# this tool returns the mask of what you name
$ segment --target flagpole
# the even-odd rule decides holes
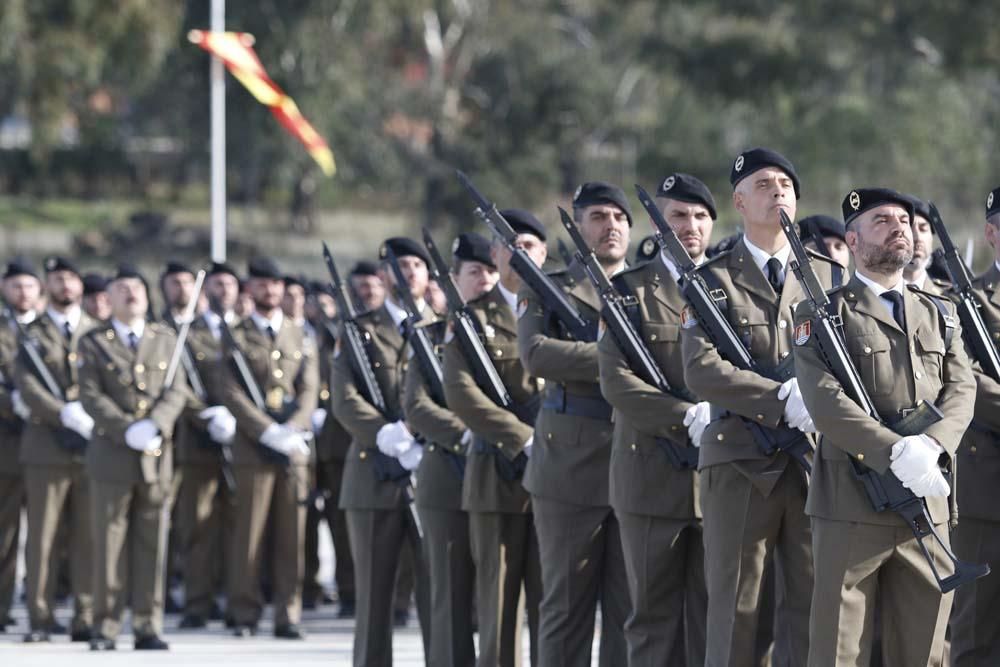
[[[225,74],[223,61],[219,58],[212,55],[210,65],[211,160],[211,256],[213,261],[222,262],[226,261],[226,151],[225,96]],[[225,30],[225,0],[211,0],[210,30],[218,34]]]

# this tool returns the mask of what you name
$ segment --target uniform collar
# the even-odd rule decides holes
[[[497,285],[499,293],[502,297],[505,303],[510,307],[512,311],[516,311],[517,305],[517,294],[507,289],[498,280]]]
[[[889,291],[894,291],[902,294],[904,289],[904,282],[901,278],[899,281],[894,287],[887,289],[864,275],[860,270],[856,270],[855,275],[858,279],[861,282],[869,288],[875,295],[880,297],[885,293]]]
[[[266,333],[269,327],[276,333],[281,329],[284,317],[283,312],[277,308],[275,315],[270,318],[265,317],[255,310],[251,314],[251,319],[261,333]]]
[[[74,304],[64,313],[58,311],[51,307],[47,308],[46,312],[48,316],[57,326],[61,331],[65,329],[65,326],[68,321],[71,331],[76,331],[80,323],[82,315],[82,309],[78,304]]]
[[[141,318],[137,320],[134,327],[131,327],[116,318],[112,318],[111,322],[120,340],[128,341],[128,334],[131,333],[135,334],[136,338],[142,338],[145,326],[145,320],[141,319]]]
[[[780,263],[784,271],[786,269],[791,249],[790,245],[787,243],[780,249],[772,255],[760,248],[756,246],[744,234],[743,241],[757,266],[763,273],[768,262],[772,258],[776,258]]]

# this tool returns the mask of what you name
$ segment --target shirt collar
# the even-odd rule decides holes
[[[32,309],[22,314],[17,314],[12,310],[10,311],[12,318],[16,320],[19,324],[25,325],[29,324],[35,320],[37,316],[37,312],[33,309]]]
[[[406,311],[387,297],[384,304],[390,315],[394,323],[397,327],[406,319],[407,315]],[[424,300],[419,300],[415,304],[422,315],[425,309],[425,304]]]
[[[265,317],[256,310],[250,314],[252,320],[261,333],[266,333],[269,325],[276,334],[280,329],[283,322],[283,313],[279,308],[271,318]]]
[[[783,270],[786,270],[791,248],[788,242],[780,249],[772,255],[760,248],[756,246],[744,235],[743,240],[755,263],[761,271],[764,271],[769,259],[774,258],[778,259],[781,264]]]
[[[58,311],[49,306],[46,311],[48,316],[57,326],[60,330],[64,329],[67,322],[69,323],[71,331],[75,331],[79,325],[81,317],[82,311],[79,305],[74,304],[64,313]]]
[[[134,333],[137,338],[141,339],[144,332],[145,321],[142,319],[137,320],[133,328],[128,325],[115,318],[112,318],[111,322],[117,334],[121,340],[127,342],[129,332]]]
[[[873,292],[877,296],[881,297],[885,292],[894,291],[903,294],[904,282],[901,278],[898,283],[893,287],[888,289],[877,283],[866,276],[861,271],[857,270],[855,272],[855,276]]]
[[[517,295],[507,289],[498,281],[497,286],[501,295],[512,311],[516,312],[517,306]]]
[[[924,272],[921,279],[913,281],[906,281],[908,285],[912,285],[922,290],[927,281],[928,276],[926,272]]]

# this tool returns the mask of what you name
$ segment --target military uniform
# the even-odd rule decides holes
[[[884,664],[892,665],[942,665],[945,627],[952,596],[941,593],[910,529],[895,512],[875,513],[861,484],[854,476],[848,453],[879,473],[888,471],[892,447],[901,437],[865,414],[827,370],[812,336],[799,335],[794,354],[803,397],[822,435],[806,510],[812,518],[816,575],[810,631],[810,665],[866,664],[870,657],[875,596],[882,602]],[[880,416],[891,421],[924,399],[937,405],[945,417],[925,431],[945,449],[945,458],[953,461],[960,439],[971,419],[976,387],[958,330],[948,342],[942,315],[930,295],[913,289],[904,290],[905,331],[879,297],[856,276],[832,297],[836,314],[842,318],[847,349]],[[946,543],[951,508],[947,497],[925,498],[930,517]],[[945,561],[939,546],[928,546],[938,563]],[[805,320],[808,308],[799,308],[797,325]]]
[[[118,635],[129,590],[133,626],[137,643],[143,638],[161,636],[163,631],[165,512],[169,507],[173,456],[171,441],[175,424],[187,401],[183,369],[179,370],[173,386],[165,391],[162,386],[176,339],[174,332],[156,323],[147,323],[134,348],[116,331],[113,320],[91,330],[80,342],[80,401],[95,423],[91,443],[87,446],[86,465],[90,477],[94,568],[94,622],[96,633],[112,642]],[[126,446],[126,429],[143,420],[152,420],[162,436],[159,454],[138,451]]]
[[[615,429],[611,455],[609,499],[619,520],[632,609],[624,629],[629,649],[628,665],[704,665],[707,604],[700,504],[698,497],[697,449],[689,444],[684,419],[695,398],[681,399],[662,392],[635,374],[613,336],[606,331],[599,342],[601,389],[615,409]],[[657,254],[649,263],[617,275],[613,281],[621,293],[635,298],[637,330],[673,390],[684,392],[680,342],[680,318],[685,302],[664,260]],[[679,455],[688,455],[684,462],[672,462],[666,451],[673,442]]]
[[[92,328],[94,322],[82,312],[69,338],[49,311],[39,317],[27,327],[27,332],[41,359],[61,390],[62,396],[53,395],[39,377],[22,352],[18,358],[16,381],[31,412],[22,436],[20,457],[24,470],[27,494],[28,534],[25,557],[27,569],[26,598],[31,629],[43,632],[55,623],[53,612],[53,594],[60,553],[57,536],[62,521],[68,522],[72,593],[74,597],[74,615],[71,629],[75,637],[86,640],[93,622],[91,497],[85,462],[86,440],[68,433],[59,417],[67,401],[79,401],[78,349],[80,338]]]
[[[523,288],[519,297],[518,345],[526,370],[546,381],[546,389],[534,435],[534,445],[523,483],[532,497],[541,554],[544,593],[541,610],[540,648],[542,665],[563,659],[567,664],[589,664],[595,608],[599,600],[602,613],[600,665],[623,664],[627,651],[623,628],[630,609],[627,580],[618,522],[609,503],[608,489],[612,434],[612,407],[604,400],[599,383],[597,343],[563,339],[557,322],[531,288]],[[594,286],[582,274],[582,267],[575,262],[566,270],[550,274],[596,331],[601,305]]]
[[[709,596],[706,665],[742,665],[753,660],[763,576],[768,555],[775,552],[778,596],[775,648],[776,660],[803,665],[808,651],[808,618],[813,579],[810,527],[804,509],[808,481],[801,467],[785,452],[763,455],[741,417],[774,429],[783,424],[785,401],[777,398],[780,382],[751,371],[739,370],[721,356],[690,312],[683,320],[682,341],[685,380],[690,391],[712,404],[713,420],[703,433],[699,460],[706,560],[706,578]],[[716,284],[726,295],[725,315],[757,364],[768,373],[791,354],[793,309],[803,297],[802,287],[787,266],[789,246],[781,250],[785,281],[778,295],[743,237],[729,250],[715,257],[698,269],[711,286]],[[813,253],[815,270],[824,288],[830,289],[832,261]]]
[[[956,589],[950,627],[951,631],[953,666],[960,667],[986,666],[1000,664],[1000,620],[996,613],[1000,600],[1000,527],[1000,508],[995,501],[994,493],[1000,474],[1000,384],[975,368],[977,388],[974,418],[958,449],[957,467],[961,474],[961,483],[956,491],[960,519],[952,535],[952,547],[961,558],[977,563],[989,563],[993,574],[962,586]],[[994,342],[1000,339],[1000,270],[995,264],[974,282],[981,315]]]
[[[499,283],[490,292],[467,303],[482,333],[483,344],[522,419],[513,412],[498,406],[480,389],[457,341],[453,340],[445,345],[444,386],[446,400],[451,409],[474,434],[474,442],[467,456],[462,492],[462,508],[469,513],[470,536],[476,575],[480,667],[510,667],[521,663],[522,620],[527,609],[531,647],[531,665],[538,664],[538,612],[542,594],[541,567],[530,496],[511,469],[526,442],[532,437],[534,415],[537,410],[541,382],[527,374],[519,357],[517,342],[517,323],[514,310],[505,298]]]
[[[347,457],[339,501],[341,509],[345,510],[355,571],[356,617],[354,664],[372,666],[391,664],[393,590],[402,546],[408,540],[417,558],[417,605],[426,653],[429,641],[429,592],[422,562],[419,535],[410,514],[406,486],[408,475],[395,480],[382,477],[382,468],[395,462],[376,448],[376,438],[379,431],[390,422],[367,401],[358,390],[348,354],[340,348],[333,361],[332,412],[353,438]],[[390,414],[401,414],[404,376],[408,367],[406,343],[386,304],[379,309],[360,315],[356,321],[365,340],[368,355]]]
[[[233,560],[228,573],[229,615],[237,626],[254,632],[263,610],[259,584],[262,540],[267,522],[271,521],[274,552],[271,561],[275,571],[271,573],[276,635],[295,628],[300,621],[305,519],[304,501],[308,492],[308,456],[295,451],[286,462],[278,460],[273,452],[262,444],[261,437],[277,420],[253,404],[235,369],[230,350],[224,350],[221,374],[221,399],[236,419],[237,433],[232,446],[236,488],[236,516],[232,539]],[[311,416],[316,407],[319,388],[317,350],[305,340],[303,329],[284,316],[271,339],[265,318],[253,313],[233,328],[232,333],[270,410],[279,411],[290,401],[295,401],[295,408],[283,423],[302,432],[311,432]]]
[[[475,570],[471,552],[468,514],[462,510],[462,484],[465,466],[465,424],[446,407],[436,402],[429,392],[425,368],[413,357],[407,373],[403,408],[409,426],[426,440],[424,455],[417,470],[418,485],[415,499],[424,533],[423,546],[431,584],[430,654],[427,658],[427,665],[470,667],[476,663],[473,640],[473,599]],[[444,336],[444,320],[428,326],[432,342],[440,343]]]
[[[12,622],[9,612],[13,602],[20,531],[21,509],[25,501],[25,487],[19,457],[20,436],[23,429],[23,421],[13,412],[12,395],[16,388],[14,381],[15,362],[17,354],[17,326],[10,311],[6,309],[0,318],[0,407],[0,496],[3,500],[0,504],[0,630]]]

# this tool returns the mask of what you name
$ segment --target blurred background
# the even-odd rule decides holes
[[[477,224],[452,172],[458,166],[502,206],[531,207],[555,231],[557,203],[567,203],[578,182],[598,178],[652,188],[672,170],[694,173],[709,184],[721,206],[715,239],[735,230],[728,178],[731,161],[741,149],[766,144],[793,160],[804,183],[798,214],[839,213],[840,200],[853,186],[886,185],[936,201],[959,247],[982,236],[984,198],[1000,181],[997,158],[1000,129],[1000,3],[986,0],[699,1],[533,0],[247,0],[227,3],[226,29],[250,32],[263,65],[328,142],[337,159],[338,175],[325,178],[300,145],[231,77],[226,84],[230,256],[236,261],[263,250],[303,268],[322,271],[317,238],[327,239],[344,258],[370,257],[385,235],[416,232],[427,224],[441,237]],[[209,55],[186,41],[188,29],[209,27],[208,0],[4,0],[0,5],[0,247],[5,255],[74,252],[87,267],[127,256],[144,264],[175,256],[201,261],[209,255]],[[973,269],[985,270],[990,250],[979,243]],[[648,231],[644,216],[639,215],[634,243]]]

